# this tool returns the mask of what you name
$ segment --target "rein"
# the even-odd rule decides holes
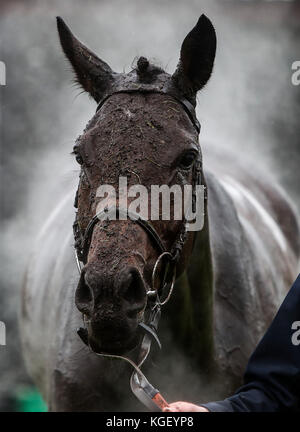
[[[91,240],[94,228],[98,222],[108,219],[109,214],[113,211],[118,216],[125,216],[138,225],[147,233],[159,253],[158,257],[153,268],[151,281],[152,285],[150,290],[146,292],[147,298],[147,303],[150,307],[150,315],[147,324],[143,322],[139,323],[139,327],[145,331],[141,344],[137,364],[126,357],[95,352],[95,354],[103,357],[118,358],[129,362],[134,368],[130,381],[131,388],[136,397],[146,406],[152,411],[162,410],[168,404],[160,394],[148,381],[141,371],[141,368],[150,352],[152,339],[155,340],[161,349],[161,345],[157,333],[158,324],[161,314],[161,307],[168,302],[172,294],[176,278],[176,266],[179,261],[185,243],[187,238],[187,222],[185,218],[174,242],[170,250],[166,249],[159,235],[150,221],[144,219],[137,213],[120,208],[113,208],[106,208],[97,214],[90,220],[84,233],[82,233],[80,227],[77,217],[74,223],[73,228],[75,243],[75,257],[79,273],[81,274],[83,265],[86,264]],[[196,194],[196,185],[202,184],[202,162],[199,155],[193,166],[192,185],[192,208],[195,212]],[[194,107],[188,100],[170,95],[181,104],[199,135],[200,129],[200,125],[196,117]],[[163,260],[167,260],[167,264],[163,268],[160,288],[155,289],[155,281],[159,266]],[[89,346],[88,337],[88,333],[86,328],[81,328],[76,331],[85,344]],[[112,94],[134,92],[127,89],[126,91],[121,91],[115,92],[105,97],[98,105],[97,111],[101,108],[104,103]],[[136,92],[142,92],[139,90],[133,90]],[[206,192],[204,198],[207,199]],[[158,91],[155,93],[162,93]]]

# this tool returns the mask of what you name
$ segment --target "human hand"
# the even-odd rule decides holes
[[[202,406],[199,406],[191,403],[180,401],[169,404],[169,406],[164,408],[162,412],[209,412],[209,410]]]

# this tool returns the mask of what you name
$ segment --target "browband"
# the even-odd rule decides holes
[[[196,116],[196,113],[194,107],[191,102],[190,102],[185,98],[180,98],[174,95],[174,94],[152,89],[147,90],[145,89],[126,89],[112,92],[106,95],[98,104],[96,111],[97,112],[110,97],[115,94],[126,93],[152,93],[165,94],[171,97],[181,104],[192,122],[199,135],[201,126]]]

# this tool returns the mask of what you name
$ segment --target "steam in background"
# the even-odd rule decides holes
[[[0,88],[2,117],[1,132],[1,159],[2,163],[1,182],[1,219],[3,230],[1,242],[0,319],[7,324],[7,346],[0,346],[0,410],[12,409],[10,402],[19,386],[30,381],[24,370],[17,328],[17,317],[19,306],[19,292],[25,267],[30,255],[34,238],[48,214],[67,190],[77,185],[78,167],[70,154],[75,140],[95,111],[96,104],[71,85],[72,79],[71,68],[63,56],[57,36],[55,15],[62,16],[75,34],[116,71],[129,71],[134,59],[141,55],[148,57],[172,73],[177,65],[181,43],[202,13],[206,14],[215,26],[218,38],[218,49],[213,77],[205,89],[198,96],[198,117],[202,124],[201,141],[205,160],[205,150],[211,145],[233,151],[237,158],[245,159],[253,166],[260,165],[281,183],[299,208],[300,156],[299,144],[300,88],[291,84],[291,63],[300,59],[299,40],[300,10],[298,2],[263,2],[214,0],[150,0],[115,0],[23,1],[2,0],[0,8],[1,60],[7,64],[7,86]]]

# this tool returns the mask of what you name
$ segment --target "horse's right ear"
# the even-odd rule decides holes
[[[114,73],[110,67],[105,62],[100,59],[76,38],[61,17],[57,17],[57,26],[60,39],[61,45],[66,56],[70,62],[76,74],[76,80],[81,86],[87,92],[98,102],[100,101],[105,90],[110,86],[113,81],[113,77]]]
[[[206,84],[210,77],[212,72],[216,50],[216,34],[213,26],[210,20],[205,15],[201,15],[196,25],[188,34],[185,38],[182,44],[179,63],[173,77],[176,84],[183,92],[189,96],[195,96],[198,90],[200,90]]]

